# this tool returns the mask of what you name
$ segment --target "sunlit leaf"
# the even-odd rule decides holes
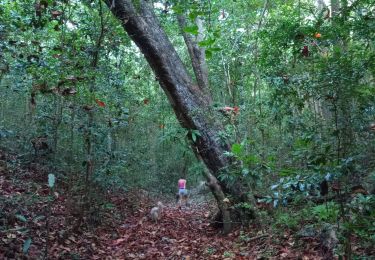
[[[24,242],[23,246],[22,251],[25,255],[27,253],[30,247],[32,242],[31,238],[29,238]]]
[[[232,145],[231,149],[232,153],[236,155],[237,156],[239,156],[242,152],[243,148],[240,144],[236,143]]]
[[[21,221],[23,222],[27,222],[27,218],[26,220],[25,216],[18,214],[16,214],[15,217]]]

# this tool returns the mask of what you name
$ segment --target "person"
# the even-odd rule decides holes
[[[178,193],[176,197],[177,197],[177,201],[180,209],[181,207],[182,202],[186,202],[185,203],[186,206],[188,203],[187,201],[188,197],[188,193],[186,187],[186,179],[181,178],[181,179],[178,180]]]

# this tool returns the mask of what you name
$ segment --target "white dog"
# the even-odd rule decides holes
[[[150,216],[152,220],[156,223],[161,219],[163,211],[163,207],[164,207],[162,203],[160,201],[157,203],[157,207],[153,207],[150,212]]]

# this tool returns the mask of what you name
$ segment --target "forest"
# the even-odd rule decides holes
[[[375,0],[14,0],[0,0],[0,259],[338,259],[375,259]]]

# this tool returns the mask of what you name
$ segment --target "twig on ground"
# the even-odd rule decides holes
[[[264,234],[260,235],[253,237],[248,240],[247,241],[247,242],[251,242],[258,239],[269,236],[269,234]]]

